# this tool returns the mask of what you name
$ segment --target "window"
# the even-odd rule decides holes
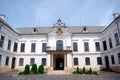
[[[17,52],[18,43],[15,42],[14,45],[13,51],[16,52]]]
[[[73,51],[78,51],[78,49],[77,42],[73,42]]]
[[[2,48],[3,48],[4,42],[5,37],[1,35],[0,46]]]
[[[115,64],[114,56],[112,54],[111,57],[112,64]]]
[[[2,56],[1,54],[0,57],[0,65],[1,67]]]
[[[63,50],[63,41],[61,40],[57,40],[56,43],[56,50]]]
[[[109,45],[110,49],[113,48],[112,41],[111,37],[107,40],[109,40]]]
[[[96,51],[100,51],[100,46],[99,42],[95,42]]]
[[[21,43],[21,50],[19,51],[24,52],[25,50],[25,43]]]
[[[35,42],[34,44],[33,42],[31,45],[31,52],[35,52],[36,46]]]
[[[1,26],[0,24],[0,31],[2,27]]]
[[[9,57],[7,56],[6,58],[5,65],[8,66],[9,62]]]
[[[84,42],[84,48],[85,52],[88,52],[89,50],[89,43],[88,42]]]
[[[46,52],[46,43],[42,43],[42,52]]]
[[[31,58],[30,61],[30,66],[31,66],[35,63],[35,59],[33,58]]]
[[[46,66],[46,58],[42,58],[42,65]]]
[[[114,34],[116,46],[120,45],[119,44],[119,40],[118,33],[116,33]]]
[[[8,45],[7,50],[10,50],[11,46],[11,40],[8,40]]]
[[[107,50],[107,45],[106,41],[103,41],[103,49],[104,51]]]
[[[78,58],[74,58],[74,65],[78,65]]]
[[[102,61],[101,57],[97,57],[97,63],[98,65],[102,65]]]
[[[86,57],[85,60],[86,65],[90,65],[90,58],[88,57]]]
[[[19,66],[23,66],[24,60],[23,58],[19,58]]]
[[[120,53],[118,53],[118,62],[120,65]]]

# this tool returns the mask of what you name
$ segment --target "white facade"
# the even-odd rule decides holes
[[[58,21],[53,27],[45,28],[36,27],[34,28],[21,28],[14,30],[7,24],[4,20],[0,19],[0,39],[2,35],[3,37],[4,35],[4,39],[3,43],[2,40],[0,41],[0,65],[1,71],[4,69],[22,69],[27,64],[32,64],[31,59],[31,58],[35,58],[34,59],[33,63],[36,63],[39,67],[39,65],[44,64],[47,71],[59,70],[60,69],[67,71],[72,71],[74,67],[75,69],[76,67],[83,68],[83,67],[90,68],[90,67],[95,70],[99,70],[102,68],[110,68],[114,70],[120,71],[120,33],[118,29],[120,29],[120,16],[118,16],[109,26],[105,27],[101,26],[98,30],[98,27],[80,27],[82,26],[76,27],[70,27],[66,26],[62,23],[60,19]],[[31,44],[35,42],[35,51],[31,53]],[[99,43],[100,50],[96,51],[95,41]],[[21,52],[21,44],[24,43],[25,47],[23,52]],[[14,45],[15,41],[17,44],[17,50],[15,53],[14,49]],[[107,48],[105,51],[103,47],[104,46],[103,41],[107,42],[106,43]],[[45,45],[46,48],[47,46],[47,51],[43,52],[42,49],[43,49],[43,45]],[[9,44],[10,48],[10,50],[8,50],[8,40],[11,40],[11,43]],[[112,48],[110,48],[109,38],[111,38],[111,40]],[[7,55],[9,58],[8,62],[6,59]],[[116,38],[115,39],[115,35],[116,33],[118,37]],[[60,49],[56,50],[57,45]],[[102,60],[97,60],[98,57],[102,58],[100,59]],[[56,41],[61,41],[63,42],[58,42],[58,46]],[[86,49],[87,49],[85,52],[85,45],[87,45]],[[42,64],[42,59],[47,59],[43,61],[43,63]],[[21,57],[23,60],[19,61]],[[116,39],[119,40],[116,42]],[[118,43],[117,47],[116,44],[117,43]],[[1,45],[2,43],[3,45],[2,47]],[[112,59],[111,55],[113,55]],[[47,43],[46,44],[42,44],[45,43]],[[87,42],[86,44],[84,43]],[[77,58],[76,60],[74,59]],[[87,57],[87,62],[86,60]]]

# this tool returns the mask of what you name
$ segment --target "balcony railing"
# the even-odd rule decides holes
[[[50,50],[54,50],[58,51],[63,50],[72,50],[71,47],[71,46],[59,47],[50,47],[48,46],[46,50],[49,51]]]

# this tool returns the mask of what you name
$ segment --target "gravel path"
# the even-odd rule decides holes
[[[98,75],[82,75],[76,74],[62,75],[50,75],[46,74],[34,75],[26,75],[18,76],[14,74],[13,73],[13,72],[10,73],[9,71],[8,73],[4,73],[0,74],[0,80],[120,80],[120,73],[102,73]]]

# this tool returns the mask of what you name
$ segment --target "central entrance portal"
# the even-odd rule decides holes
[[[64,70],[64,54],[54,54],[53,56],[53,60],[54,70]]]
[[[64,59],[62,58],[57,58],[56,61],[55,69],[58,70],[64,70]]]

